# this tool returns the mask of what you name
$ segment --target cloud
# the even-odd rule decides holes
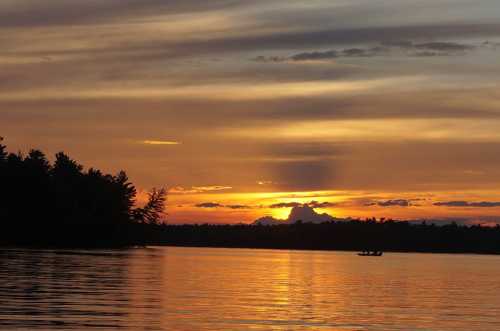
[[[169,190],[169,194],[195,194],[213,192],[229,190],[233,189],[232,187],[228,186],[194,186],[190,188],[186,188],[179,186],[178,186]]]
[[[457,207],[469,207],[469,203],[465,201],[451,201],[447,202],[437,202],[432,205],[438,206],[442,206]]]
[[[420,199],[391,199],[389,200],[373,201],[365,202],[364,205],[367,206],[392,207],[409,207],[413,205],[412,202]]]
[[[205,203],[196,204],[195,207],[200,208],[217,208],[224,207],[224,206],[218,203],[209,202],[205,202]]]
[[[278,63],[280,62],[284,62],[288,59],[286,57],[274,56],[258,56],[253,59],[253,60],[257,62],[264,62],[262,63],[269,62],[274,62]]]
[[[228,190],[232,189],[234,187],[226,186],[192,186],[193,190],[201,192],[217,191]]]
[[[475,47],[471,45],[455,43],[453,42],[430,42],[428,43],[423,43],[414,45],[414,48],[421,49],[431,50],[435,51],[452,52],[462,52],[468,50],[474,49]]]
[[[224,208],[236,210],[247,209],[252,209],[253,207],[248,205],[234,204],[230,205],[226,205],[218,203],[212,202],[203,202],[205,203],[196,204],[195,207],[200,208],[209,208],[207,209],[214,208]]]
[[[300,207],[293,207],[287,220],[290,223],[294,223],[298,221],[308,222],[315,223],[322,223],[336,220],[335,218],[325,213],[321,214],[317,213],[312,207],[308,206],[304,206]]]
[[[290,56],[288,59],[294,61],[302,61],[323,60],[334,59],[338,57],[339,57],[339,53],[335,50],[329,50],[331,51],[319,52],[321,51],[309,52],[300,53]],[[284,60],[287,60],[287,58],[284,58]]]
[[[297,202],[288,202],[286,203],[278,203],[270,205],[269,208],[277,209],[280,208],[291,208],[301,206],[304,204]]]
[[[409,200],[401,199],[397,199],[395,200],[379,201],[377,204],[382,207],[388,207],[393,206],[406,207],[410,206],[410,202]]]
[[[332,202],[324,202],[312,201],[306,204],[306,205],[314,209],[319,208],[329,208],[337,206],[337,204]]]
[[[328,208],[336,206],[336,204],[331,202],[324,202],[312,201],[310,202],[305,203],[295,202],[286,202],[273,204],[268,207],[271,208],[275,209],[282,208],[287,208],[302,207],[306,206],[314,209],[315,208]]]
[[[468,51],[475,49],[477,47],[470,45],[462,44],[447,42],[434,42],[430,43],[426,43],[413,45],[416,51],[410,54],[411,56],[424,57],[442,56],[461,55],[465,54]]]
[[[376,56],[387,53],[387,49],[382,47],[374,47],[372,48],[365,49],[361,48],[356,48],[344,49],[341,53],[343,58],[344,57],[371,57]]]
[[[239,209],[250,209],[254,208],[252,206],[244,205],[225,205],[227,206],[223,206],[226,208],[238,210]]]
[[[332,60],[340,58],[373,57],[390,55],[395,56],[437,56],[435,55],[447,56],[459,54],[463,54],[467,51],[474,50],[476,46],[451,42],[439,42],[417,43],[410,41],[395,41],[393,42],[381,42],[378,46],[365,48],[348,48],[340,50],[332,50],[297,53],[287,57],[273,56],[257,56],[254,60],[258,62],[291,62],[314,61],[319,61]]]
[[[141,143],[148,145],[179,145],[182,143],[175,141],[170,141],[152,140],[145,140]]]
[[[457,207],[465,207],[469,208],[470,207],[475,208],[473,207],[482,208],[487,208],[500,207],[500,202],[489,202],[485,201],[479,202],[457,201],[450,201],[446,202],[437,202],[433,204],[436,206]]]

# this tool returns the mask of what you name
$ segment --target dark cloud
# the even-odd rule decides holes
[[[271,57],[259,56],[254,60],[261,62],[314,61],[331,60],[341,58],[370,57],[383,56],[389,54],[403,56],[447,56],[459,54],[463,54],[467,51],[473,50],[476,46],[451,42],[433,42],[416,44],[411,41],[398,41],[394,42],[382,42],[379,46],[364,48],[350,48],[339,50],[334,50],[306,52],[295,54],[288,57],[270,56]]]
[[[485,208],[500,207],[500,202],[490,202],[484,201],[480,202],[458,201],[449,201],[447,202],[437,202],[433,204],[436,206],[457,207],[472,207]]]
[[[381,47],[377,47],[373,48],[366,49],[358,48],[354,48],[344,49],[342,52],[342,56],[345,57],[369,57],[378,55],[382,53],[385,53],[386,49]]]
[[[476,48],[475,46],[463,44],[448,42],[432,42],[430,43],[426,43],[418,44],[414,45],[415,52],[408,54],[412,56],[423,57],[448,56],[464,54],[468,51],[472,50]]]
[[[287,58],[281,58],[281,62],[282,61],[305,61],[326,60],[339,58],[346,57],[369,57],[376,56],[387,53],[387,49],[383,47],[373,47],[371,48],[351,48],[340,50],[334,50],[309,52],[299,53],[291,56]],[[278,62],[280,58],[274,58],[274,62]],[[263,60],[261,56],[261,61]]]
[[[334,59],[339,57],[339,53],[335,50],[329,50],[331,51],[319,52],[321,51],[311,52],[306,52],[293,55],[288,58],[289,59],[293,61],[304,61],[319,60],[323,60]],[[282,58],[282,60],[287,60],[287,58]]]
[[[274,56],[268,56],[270,57],[262,56],[258,56],[253,59],[253,60],[257,62],[264,62],[262,63],[269,62],[275,62],[277,63],[286,61],[287,59],[286,57]]]
[[[224,207],[231,209],[236,209],[234,210],[243,209],[252,209],[252,206],[244,205],[227,205]]]
[[[449,56],[450,54],[448,53],[432,51],[418,51],[411,54],[410,55],[410,56],[417,57],[430,57],[445,56]]]
[[[306,204],[313,209],[318,208],[329,208],[337,206],[337,204],[332,202],[324,202],[312,201]]]
[[[414,45],[415,48],[420,49],[448,52],[462,52],[468,50],[474,49],[474,46],[470,45],[456,43],[450,42],[431,42],[429,43],[423,43]]]
[[[306,206],[314,209],[317,208],[328,208],[336,206],[336,204],[331,202],[324,202],[312,201],[307,203],[293,202],[279,203],[270,205],[269,208],[287,208],[302,207]]]
[[[238,204],[230,205],[224,205],[219,203],[209,202],[204,202],[206,203],[202,203],[195,205],[195,207],[200,208],[226,208],[235,210],[246,209],[251,209],[254,207],[247,205],[242,205]]]
[[[290,223],[295,223],[298,221],[308,222],[315,223],[321,223],[333,221],[336,219],[330,215],[326,213],[320,214],[315,211],[312,207],[308,206],[300,206],[292,208],[287,220]]]
[[[369,206],[390,207],[395,207],[393,206],[400,207],[409,207],[413,205],[412,201],[416,201],[416,199],[392,199],[390,200],[375,201],[371,201],[364,203],[365,206]]]
[[[397,199],[395,200],[379,201],[377,204],[382,207],[388,207],[393,206],[406,207],[410,206],[410,202],[409,200],[401,199]]]
[[[304,205],[303,204],[298,202],[290,202],[288,203],[279,203],[270,205],[269,208],[290,208],[300,206]]]

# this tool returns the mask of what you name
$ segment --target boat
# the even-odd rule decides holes
[[[373,252],[368,251],[364,251],[360,253],[358,253],[358,256],[370,256],[379,257],[383,255],[383,252],[381,251],[371,251]]]

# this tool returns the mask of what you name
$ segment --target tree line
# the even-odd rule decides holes
[[[405,221],[379,220],[368,220],[335,221],[316,224],[300,221],[294,224],[268,225],[159,225],[157,231],[150,238],[152,243],[159,245],[165,244],[180,246],[252,248],[319,250],[378,251],[407,252],[465,253],[500,254],[500,226],[491,227],[476,225],[460,225],[453,223],[439,226],[432,223],[413,223]]]
[[[26,154],[8,152],[0,137],[0,218],[1,224],[0,243],[9,244],[78,245],[87,246],[98,245],[133,244],[145,240],[139,235],[145,227],[159,223],[164,211],[166,195],[165,189],[154,189],[149,192],[149,201],[142,207],[136,207],[137,190],[129,180],[125,172],[121,171],[114,175],[106,174],[95,168],[84,170],[83,166],[62,152],[56,153],[54,162],[50,162],[42,151],[33,149]]]

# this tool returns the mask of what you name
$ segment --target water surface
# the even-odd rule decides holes
[[[360,257],[350,252],[332,252],[158,247],[126,250],[40,250],[0,249],[0,329],[92,329],[171,330],[403,330],[500,330],[500,257],[473,255],[387,254],[382,258]]]

